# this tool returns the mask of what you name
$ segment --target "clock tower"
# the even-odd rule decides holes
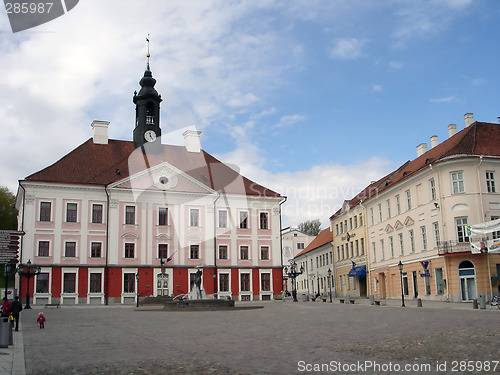
[[[149,64],[149,53],[148,56],[148,61],[146,69],[142,78],[139,83],[141,87],[139,93],[134,92],[133,102],[136,104],[136,111],[135,126],[133,134],[133,141],[136,148],[142,147],[146,144],[153,144],[161,146],[160,111],[160,103],[162,100],[155,88],[156,81],[152,76]],[[148,150],[151,149],[148,145]]]

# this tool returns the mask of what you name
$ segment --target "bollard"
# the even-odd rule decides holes
[[[417,307],[422,307],[422,302],[421,298],[418,298],[417,301]]]
[[[478,309],[478,303],[477,299],[474,299],[472,303],[473,309]]]
[[[480,294],[479,297],[479,303],[480,309],[486,309],[486,295],[484,294]]]
[[[370,295],[369,298],[370,302],[370,305],[374,305],[375,302],[374,295]]]
[[[350,295],[346,295],[345,302],[345,304],[350,304]]]

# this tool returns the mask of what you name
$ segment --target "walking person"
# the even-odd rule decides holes
[[[16,296],[14,300],[11,304],[11,312],[14,319],[15,325],[15,331],[18,331],[19,324],[19,320],[20,312],[21,312],[23,308],[18,296]]]
[[[43,312],[40,312],[38,317],[36,321],[39,323],[40,327],[40,329],[44,328],[44,323],[46,320],[46,319],[43,314]]]

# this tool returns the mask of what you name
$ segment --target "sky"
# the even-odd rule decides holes
[[[51,164],[90,138],[92,120],[110,121],[109,134],[111,139],[132,140],[135,112],[132,98],[146,67],[149,34],[150,64],[161,98],[162,143],[183,144],[180,135],[185,128],[200,130],[202,148],[222,161],[237,165],[243,175],[288,197],[283,207],[283,226],[296,226],[303,221],[319,219],[325,229],[329,217],[364,187],[417,156],[416,146],[437,135],[440,143],[448,137],[448,125],[455,122],[459,131],[464,128],[464,113],[473,113],[476,121],[497,122],[500,115],[499,30],[500,7],[497,0],[246,0],[240,1],[82,0],[67,14],[34,28],[13,33],[5,9],[0,7],[0,129],[0,184],[16,193],[19,180]]]

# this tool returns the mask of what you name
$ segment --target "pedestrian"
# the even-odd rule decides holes
[[[18,331],[19,324],[19,320],[20,312],[21,312],[23,308],[18,296],[16,296],[14,300],[11,304],[11,309],[12,315],[14,319],[15,323],[15,331]]]
[[[46,320],[46,319],[43,314],[43,312],[40,312],[38,317],[36,321],[39,323],[40,327],[40,329],[44,328],[44,323]]]
[[[11,309],[11,305],[6,296],[3,299],[2,307],[2,311],[1,313],[2,317],[9,317],[10,315]]]

